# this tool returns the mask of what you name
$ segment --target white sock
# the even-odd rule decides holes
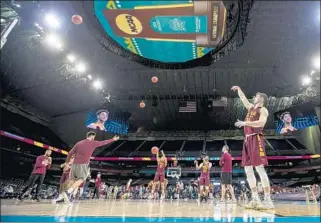
[[[72,193],[74,189],[72,188],[70,188],[66,191],[70,194]]]
[[[265,195],[264,199],[268,201],[272,200],[271,199],[270,193],[265,193]]]
[[[259,197],[258,192],[252,192],[252,199],[259,200]]]

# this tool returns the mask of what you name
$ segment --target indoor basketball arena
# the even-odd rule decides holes
[[[320,1],[258,1],[252,0],[216,1],[212,0],[142,1],[113,0],[53,1],[27,1],[3,0],[1,4],[1,172],[0,176],[1,222],[320,222]]]

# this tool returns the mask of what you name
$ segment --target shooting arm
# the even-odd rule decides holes
[[[196,163],[196,169],[199,170],[202,168],[203,164],[202,162],[199,166],[198,163]]]
[[[238,91],[238,95],[244,106],[248,109],[253,106],[246,97],[242,90],[239,88]]]
[[[165,159],[165,166],[167,166],[167,159],[165,154],[162,149],[162,155]]]
[[[261,108],[260,111],[260,116],[258,121],[247,121],[249,122],[245,121],[244,124],[245,122],[245,126],[256,127],[264,127],[267,121],[267,120],[269,114],[266,108]]]
[[[156,156],[157,163],[159,163],[160,160],[159,155],[159,151],[157,151]]]

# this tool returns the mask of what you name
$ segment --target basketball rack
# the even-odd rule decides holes
[[[181,167],[169,167],[168,166],[167,171],[166,173],[167,177],[175,178],[179,179],[181,176]]]

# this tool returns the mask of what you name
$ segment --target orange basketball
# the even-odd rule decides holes
[[[153,146],[151,150],[152,154],[154,154],[155,156],[155,153],[156,155],[159,149],[158,147],[154,146],[154,148]]]
[[[141,103],[140,101],[140,105],[139,103],[140,108],[144,108],[145,107],[145,103],[142,101]]]
[[[72,18],[72,22],[77,25],[82,24],[83,20],[81,16],[79,15],[73,15]]]
[[[154,84],[158,82],[158,77],[154,76],[151,78],[151,80]]]

